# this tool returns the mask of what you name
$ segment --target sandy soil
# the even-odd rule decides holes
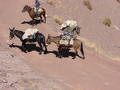
[[[31,20],[27,13],[23,14],[21,11],[23,7],[27,4],[32,6],[34,1],[32,0],[13,0],[9,1],[1,0],[0,3],[0,41],[0,90],[120,90],[120,85],[119,87],[120,79],[120,65],[119,58],[120,54],[119,50],[120,44],[119,40],[120,30],[115,30],[111,28],[107,27],[102,24],[102,20],[106,17],[110,17],[113,21],[112,24],[119,27],[119,18],[120,16],[119,11],[120,5],[117,1],[109,0],[103,1],[105,0],[91,0],[94,10],[90,11],[83,5],[82,0],[59,0],[53,7],[45,2],[48,0],[43,0],[43,7],[45,7],[47,11],[47,24],[41,23],[34,27],[38,28],[41,33],[45,34],[46,38],[48,34],[54,35],[58,35],[59,29],[59,25],[54,22],[53,18],[54,14],[59,16],[66,20],[71,19],[77,20],[80,26],[82,27],[81,32],[81,36],[86,38],[94,42],[102,48],[106,52],[102,54],[104,55],[100,55],[91,48],[90,48],[84,44],[84,47],[86,59],[84,60],[77,57],[74,61],[71,56],[64,58],[60,59],[56,57],[53,53],[39,55],[37,51],[34,50],[30,52],[26,53],[22,52],[19,48],[9,48],[8,45],[9,27],[14,27],[14,26],[18,29],[23,31],[28,28],[33,27],[28,24],[20,24],[24,21],[28,21]],[[57,47],[53,44],[48,46],[48,50],[57,50]],[[116,56],[118,61],[114,61],[109,59],[109,55]],[[21,45],[21,42],[16,38],[12,41],[17,45]],[[105,57],[106,55],[107,53],[107,57]],[[5,6],[10,6],[8,7]]]

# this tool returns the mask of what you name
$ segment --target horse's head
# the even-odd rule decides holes
[[[14,37],[14,35],[15,27],[12,28],[14,29],[9,28],[10,31],[9,38],[11,41]]]
[[[26,12],[27,11],[28,11],[29,6],[27,5],[26,4],[22,10],[22,13]]]
[[[47,44],[51,44],[51,36],[49,34],[46,42]]]

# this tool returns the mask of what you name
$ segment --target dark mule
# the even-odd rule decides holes
[[[75,56],[74,55],[73,59],[77,57],[76,56],[77,56],[81,57],[78,55],[78,50],[79,48],[83,57],[81,58],[85,59],[83,47],[83,44],[80,40],[76,39],[74,40],[74,44],[72,45],[67,46],[63,45],[62,45],[59,43],[61,39],[60,38],[59,36],[55,37],[48,35],[47,41],[46,42],[47,44],[51,44],[52,41],[53,43],[57,44],[58,48],[58,54],[60,58],[62,57],[61,53],[62,49],[67,48],[67,49],[72,48],[74,48],[75,52]]]
[[[45,36],[42,34],[38,32],[36,33],[34,39],[27,39],[23,40],[22,37],[24,33],[24,32],[19,30],[15,30],[15,26],[13,29],[11,29],[9,27],[10,33],[9,37],[11,41],[15,36],[20,39],[20,40],[22,43],[22,47],[26,53],[26,43],[29,42],[38,42],[39,45],[42,50],[44,46],[44,49],[45,47],[44,53],[47,53],[47,49],[45,41]],[[40,53],[41,53],[41,52],[40,51]]]
[[[39,15],[33,10],[35,9],[27,5],[25,5],[22,11],[23,12],[28,12],[30,17],[32,18],[32,22],[34,22],[31,24],[34,24],[36,20],[35,19],[35,18],[40,17],[41,20],[43,20],[45,24],[46,22],[46,12],[44,8],[40,7],[40,8],[42,11]],[[44,19],[44,20],[42,18],[43,15]]]

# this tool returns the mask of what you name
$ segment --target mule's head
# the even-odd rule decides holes
[[[22,13],[26,12],[27,10],[28,12],[28,7],[30,6],[27,5],[26,4],[22,10]]]
[[[72,30],[78,34],[76,35],[80,35],[80,31],[81,27],[77,26]]]
[[[14,29],[9,28],[10,31],[9,38],[11,41],[14,37],[14,35],[15,27],[12,28]]]
[[[49,34],[46,42],[47,44],[51,44],[51,36]]]

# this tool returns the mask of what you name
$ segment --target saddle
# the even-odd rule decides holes
[[[36,16],[39,16],[42,11],[43,13],[43,8],[42,10],[39,6],[39,8],[34,7],[34,11],[36,14]]]
[[[65,39],[61,39],[59,43],[62,45],[69,46],[74,44],[74,39],[67,40]]]
[[[66,29],[65,31],[64,29],[63,35],[59,36],[61,37],[60,44],[62,44],[66,46],[67,44],[67,46],[72,45],[74,44],[74,40],[77,36],[76,33],[75,33],[72,31],[68,29]]]
[[[60,42],[58,42],[62,45],[69,46],[69,45],[73,45],[74,41],[73,37],[72,37],[69,35],[61,35],[60,38]]]

